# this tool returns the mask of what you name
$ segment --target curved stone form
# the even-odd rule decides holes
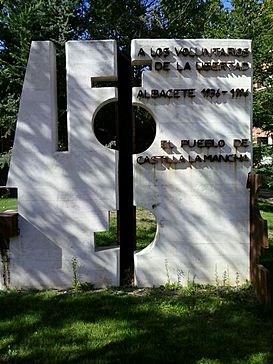
[[[69,150],[65,152],[57,152],[57,114],[55,49],[51,42],[33,42],[31,48],[24,82],[8,181],[8,186],[18,187],[18,204],[20,219],[20,236],[12,239],[10,246],[11,250],[11,285],[15,287],[56,287],[63,288],[72,285],[72,259],[77,258],[77,273],[83,282],[87,281],[99,286],[106,284],[117,285],[119,281],[118,268],[119,248],[96,251],[94,245],[94,232],[108,229],[108,210],[116,210],[116,152],[103,147],[97,140],[92,129],[92,122],[97,111],[104,104],[117,98],[117,91],[114,87],[104,88],[92,88],[91,79],[102,80],[117,80],[117,53],[115,41],[71,41],[66,44],[68,121],[68,132]]]

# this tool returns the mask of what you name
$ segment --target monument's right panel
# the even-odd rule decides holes
[[[136,65],[147,65],[142,74],[142,86],[133,88],[133,103],[145,107],[154,117],[156,124],[156,134],[153,144],[144,152],[135,156],[134,175],[135,203],[152,211],[157,219],[157,231],[154,241],[145,249],[135,254],[136,284],[140,286],[151,286],[174,282],[185,284],[193,281],[198,283],[235,284],[243,283],[249,276],[249,192],[247,188],[247,178],[251,168],[251,137],[252,83],[251,42],[247,40],[169,40],[163,39],[153,40],[141,39],[132,41],[132,62]]]

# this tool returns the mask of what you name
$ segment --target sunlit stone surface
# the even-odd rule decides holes
[[[133,102],[141,105],[151,112],[157,124],[156,138],[150,148],[135,158],[134,175],[135,201],[137,205],[141,205],[151,210],[157,218],[158,228],[154,242],[135,256],[136,270],[136,285],[147,286],[164,284],[168,281],[186,284],[193,281],[201,283],[230,283],[243,282],[249,278],[249,192],[246,187],[248,173],[251,165],[251,108],[252,104],[251,87],[251,42],[247,40],[146,40],[132,40],[132,62],[137,65],[146,65],[152,68],[142,73],[142,85],[133,89]]]
[[[11,240],[11,285],[17,287],[66,287],[72,285],[73,278],[72,259],[77,258],[77,275],[82,282],[87,281],[99,285],[118,285],[118,248],[95,252],[94,241],[94,231],[108,230],[108,210],[116,210],[116,152],[102,146],[95,137],[92,125],[96,113],[105,103],[117,99],[117,90],[113,88],[91,88],[91,78],[110,80],[117,79],[116,45],[114,41],[71,41],[66,44],[68,105],[68,152],[57,152],[57,115],[55,50],[52,42],[33,42],[31,49],[24,83],[8,182],[8,186],[18,187],[18,199],[20,219],[20,236]]]

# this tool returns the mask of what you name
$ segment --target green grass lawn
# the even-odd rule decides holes
[[[59,292],[55,290],[18,292],[14,291],[0,291],[0,363],[12,364],[19,363],[25,364],[40,363],[60,364],[79,363],[106,364],[118,363],[123,364],[145,363],[204,364],[273,364],[273,309],[263,307],[258,302],[251,288],[247,286],[239,288],[202,286],[192,285],[174,290],[167,287],[148,289],[115,289],[95,290],[86,292],[71,290]],[[138,211],[138,249],[149,244],[155,235],[156,224],[152,215],[145,209]],[[260,206],[262,217],[268,220],[270,245],[273,248],[273,205],[261,199]],[[116,216],[112,215],[112,230],[107,245],[112,245],[116,240]],[[5,209],[15,208],[7,205],[3,202]],[[143,235],[144,239],[140,244]]]
[[[260,306],[250,288],[230,289],[193,286],[189,288],[171,291],[163,288],[122,290],[114,289],[85,292],[59,292],[55,291],[27,292],[0,292],[0,363],[51,363],[91,363],[97,364],[130,363],[153,363],[226,364],[230,363],[267,364],[273,363],[273,311]]]
[[[3,212],[7,210],[17,210],[17,199],[15,198],[2,198],[4,197],[0,198],[0,212]]]

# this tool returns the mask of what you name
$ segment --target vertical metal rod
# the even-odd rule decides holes
[[[120,285],[133,285],[134,281],[134,259],[135,237],[135,228],[133,198],[133,187],[132,140],[132,96],[131,73],[131,60],[120,54],[118,57],[118,134],[119,156],[119,169],[118,173],[119,179],[118,183],[119,187],[120,243]]]

